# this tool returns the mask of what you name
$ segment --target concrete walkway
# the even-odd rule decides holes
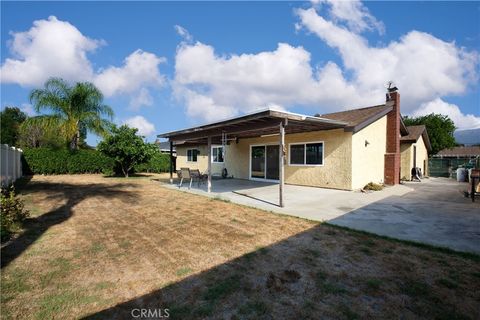
[[[288,185],[285,186],[285,208],[278,207],[278,184],[231,179],[213,181],[212,193],[207,193],[204,184],[199,189],[196,185],[191,189],[182,186],[181,190],[212,197],[216,197],[240,204],[317,221],[325,221],[334,224],[400,239],[416,241],[451,248],[456,250],[480,253],[480,200],[473,204],[470,199],[464,198],[460,191],[467,188],[467,183],[462,184],[445,178],[431,178],[419,183],[409,183],[386,188],[382,191],[367,193]],[[173,184],[165,187],[179,189]]]

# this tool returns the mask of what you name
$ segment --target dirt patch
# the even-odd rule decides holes
[[[319,318],[370,318],[461,317],[474,319],[480,317],[478,306],[480,302],[480,266],[477,260],[394,242],[286,216],[279,215],[161,187],[156,179],[166,178],[158,175],[128,179],[113,179],[95,175],[75,175],[71,176],[34,176],[22,193],[28,205],[38,213],[27,223],[25,232],[2,249],[2,318],[76,318],[88,316],[100,318],[130,318],[132,308],[169,309],[172,318]]]

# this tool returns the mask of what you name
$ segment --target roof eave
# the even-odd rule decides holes
[[[344,131],[348,132],[352,132],[353,134],[361,130],[371,124],[380,119],[394,109],[392,108],[394,107],[390,107],[386,108],[380,112],[370,117],[364,121],[354,126],[348,126],[344,128]]]
[[[169,132],[157,135],[158,138],[169,138],[181,135],[195,133],[220,128],[226,126],[267,117],[296,121],[303,121],[312,123],[321,123],[335,125],[341,127],[347,126],[346,122],[319,117],[315,117],[269,109],[267,110],[239,117],[213,123],[176,131]]]

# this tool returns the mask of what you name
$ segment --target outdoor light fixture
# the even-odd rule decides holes
[[[365,147],[367,147],[370,143],[366,140],[365,141]]]

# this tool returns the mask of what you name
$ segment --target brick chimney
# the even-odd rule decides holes
[[[386,95],[386,105],[394,108],[387,115],[387,120],[386,153],[384,157],[385,161],[384,174],[384,184],[391,185],[399,184],[400,180],[400,95],[397,91],[397,88],[388,88],[389,91]]]

